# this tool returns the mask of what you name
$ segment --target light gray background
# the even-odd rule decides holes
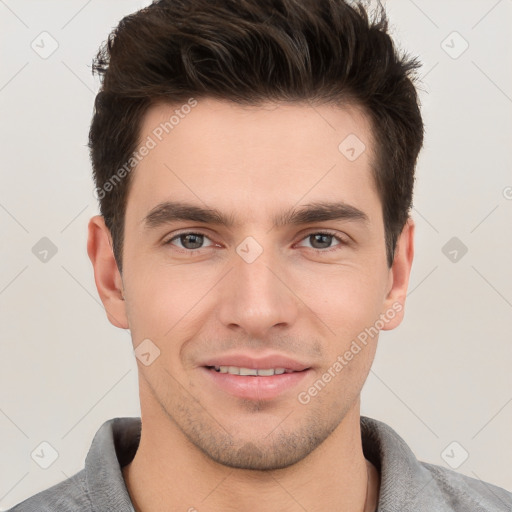
[[[397,42],[423,60],[421,95],[426,132],[425,146],[418,165],[414,215],[417,224],[416,251],[405,320],[397,330],[381,334],[376,361],[363,392],[362,413],[390,424],[409,443],[419,459],[449,467],[457,465],[469,454],[457,471],[512,490],[512,379],[511,374],[512,262],[512,89],[511,46],[512,0],[390,1],[386,3]],[[136,0],[0,0],[1,65],[0,70],[1,167],[0,194],[0,316],[1,342],[0,365],[0,511],[80,470],[94,434],[105,420],[118,416],[139,416],[137,370],[129,333],[110,326],[98,297],[86,251],[87,220],[97,212],[86,144],[97,83],[91,76],[91,61],[102,41],[123,16],[150,3]],[[30,455],[45,440],[60,454],[48,469],[42,469]],[[48,237],[59,251],[42,263],[31,250],[42,237]],[[469,249],[464,256],[458,247],[456,262],[452,247],[441,250],[454,236]],[[43,30],[59,43],[56,51],[44,60],[31,46],[48,51],[52,42]]]

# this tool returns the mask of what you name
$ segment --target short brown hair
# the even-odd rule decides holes
[[[122,180],[111,181],[136,151],[143,118],[149,107],[157,103],[180,104],[192,98],[211,97],[254,106],[269,101],[299,101],[359,105],[371,119],[373,136],[376,142],[373,174],[382,203],[388,266],[392,265],[397,239],[408,219],[411,206],[416,160],[423,143],[424,130],[414,83],[418,60],[398,53],[389,34],[387,17],[382,7],[376,10],[371,20],[363,4],[341,0],[158,0],[147,7],[122,19],[99,50],[93,64],[93,71],[100,75],[102,84],[95,101],[95,109],[89,135],[89,146],[100,210],[112,235],[114,253],[118,267],[122,271],[124,219],[131,174],[124,171]]]

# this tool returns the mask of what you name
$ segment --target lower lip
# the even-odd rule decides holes
[[[291,390],[301,382],[310,371],[306,370],[300,372],[284,373],[279,375],[267,376],[242,376],[226,373],[222,373],[203,367],[201,369],[208,374],[209,378],[222,390],[234,396],[245,399],[252,400],[271,400],[286,392]]]

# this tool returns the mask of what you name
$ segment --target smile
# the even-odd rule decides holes
[[[252,368],[222,365],[207,365],[200,368],[206,380],[204,389],[217,389],[231,396],[248,400],[268,401],[284,397],[294,397],[300,384],[310,373],[312,369],[294,370],[281,367],[271,368]]]
[[[232,375],[251,376],[267,376],[280,375],[286,373],[292,373],[295,371],[290,369],[280,368],[259,369],[253,368],[248,368],[232,366],[211,366],[207,368],[215,371],[219,373],[227,373]]]

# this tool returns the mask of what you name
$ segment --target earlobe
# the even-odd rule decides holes
[[[126,311],[126,307],[123,292],[123,282],[116,263],[112,249],[110,232],[106,225],[102,216],[98,215],[90,219],[88,227],[88,234],[87,251],[93,266],[95,282],[99,295],[107,314],[108,319],[114,326],[125,329],[129,328]]]
[[[388,320],[382,330],[390,330],[395,328],[402,322],[404,314],[405,303],[414,253],[414,235],[415,225],[413,219],[409,218],[404,227],[398,239],[393,264],[390,270],[390,279],[391,285],[385,300],[383,313]]]

